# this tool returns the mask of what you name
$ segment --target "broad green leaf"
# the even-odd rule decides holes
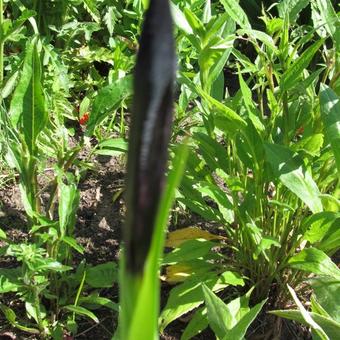
[[[252,98],[252,93],[250,89],[244,80],[240,71],[240,69],[238,73],[239,77],[240,87],[242,94],[242,98],[244,102],[247,109],[247,113],[249,118],[256,129],[259,133],[263,132],[265,131],[265,127],[261,121],[259,117],[259,111],[255,105]]]
[[[112,84],[105,87],[100,90],[97,95],[94,99],[93,107],[88,120],[86,130],[86,135],[91,136],[96,126],[102,122],[112,111],[118,108],[122,101],[128,98],[132,93],[132,76],[127,76],[118,80]]]
[[[229,314],[229,310],[226,308],[226,304],[218,297],[204,284],[202,284],[202,291],[203,289],[205,303],[207,307],[207,316],[211,327],[218,338],[221,339],[227,334],[229,329],[225,320]]]
[[[327,211],[325,212],[317,213],[310,216],[306,218],[303,222],[303,226],[306,231],[303,238],[308,241],[312,244],[316,242],[320,242],[324,237],[333,224],[336,220],[336,219],[340,218],[340,214],[332,212]]]
[[[112,310],[118,312],[119,308],[118,304],[117,304],[113,302],[109,299],[104,297],[101,297],[96,294],[91,294],[91,295],[84,297],[80,297],[79,300],[79,304],[81,305],[85,305],[86,308],[93,309],[97,308],[100,306],[102,306]]]
[[[213,273],[209,274],[204,277],[188,280],[172,289],[169,296],[167,303],[160,316],[160,329],[162,332],[167,325],[182,315],[192,310],[200,305],[204,302],[204,296],[201,287],[202,283],[205,283],[207,287],[214,291],[218,291],[230,285],[244,285],[244,281],[238,274],[228,271],[219,277]]]
[[[188,21],[182,11],[171,1],[170,4],[174,22],[178,27],[179,28],[188,35],[193,34],[193,31]]]
[[[192,239],[194,240],[189,240],[183,243],[172,251],[172,252],[165,254],[163,260],[163,264],[173,264],[181,262],[193,260],[202,258],[210,252],[211,248],[215,247],[219,244],[213,242],[202,239]]]
[[[225,10],[229,15],[241,28],[250,29],[251,29],[251,27],[250,23],[246,14],[237,1],[233,0],[220,0]]]
[[[271,36],[270,36],[264,32],[252,29],[240,29],[236,32],[240,35],[246,35],[254,39],[258,40],[264,44],[267,48],[276,54],[278,51],[278,50]]]
[[[334,154],[337,167],[339,174],[340,172],[340,99],[333,90],[326,85],[321,83],[320,90],[320,106],[321,116],[323,120],[325,132],[325,136],[330,143]]]
[[[36,266],[35,270],[36,269],[38,271],[50,271],[63,272],[68,271],[72,269],[72,267],[64,265],[59,262],[49,258],[45,259],[44,260],[45,263],[44,263],[40,265]]]
[[[328,252],[334,249],[339,249],[340,245],[340,231],[339,224],[340,220],[339,216],[330,227],[327,232],[326,234],[320,243],[318,247],[319,249],[325,251],[323,252]]]
[[[286,91],[290,89],[296,85],[300,82],[300,76],[307,67],[316,53],[320,48],[325,40],[321,39],[317,41],[303,52],[302,55],[295,60],[284,73],[281,80],[280,87],[281,91]]]
[[[75,220],[76,211],[78,207],[80,196],[79,192],[75,184],[66,185],[61,180],[59,184],[60,192],[59,205],[58,209],[59,215],[59,219],[60,235],[63,237],[68,235],[72,231],[74,226]]]
[[[319,325],[329,338],[331,340],[337,340],[339,336],[340,332],[340,324],[331,319],[316,313],[310,312],[311,318]],[[296,321],[304,324],[310,326],[306,321],[299,310],[276,310],[274,311],[270,311],[270,313],[280,317]]]
[[[304,137],[296,143],[292,145],[292,149],[293,151],[297,151],[301,150],[305,152],[314,157],[315,156],[319,156],[320,154],[320,150],[323,145],[324,141],[324,136],[321,132],[316,134],[312,134],[314,135]]]
[[[1,268],[0,271],[0,294],[3,294],[9,292],[16,292],[21,285],[20,281],[18,280],[20,276],[22,271],[22,267],[17,267],[15,268],[9,268],[11,269]]]
[[[274,173],[286,187],[287,187],[303,201],[314,213],[319,212],[323,209],[321,200],[319,196],[320,194],[319,189],[308,171],[304,169],[303,164],[291,150],[281,145],[272,144],[266,143],[265,145],[266,157],[271,166]]]
[[[290,293],[298,307],[301,314],[305,322],[311,327],[315,330],[318,335],[323,340],[328,340],[328,338],[323,329],[314,321],[309,312],[305,309],[303,305],[298,298],[294,290],[288,285],[288,288]]]
[[[216,117],[214,117],[215,121],[219,120],[220,124],[215,123],[220,129],[233,132],[234,133],[240,129],[244,128],[246,126],[246,122],[233,110],[217,100],[212,97],[205,91],[200,87],[196,85],[189,79],[182,74],[181,81],[184,83],[195,93],[202,97],[203,100],[215,111],[217,111]]]
[[[333,278],[325,277],[317,277],[312,280],[311,283],[314,293],[316,297],[317,301],[322,307],[332,318],[336,322],[340,323],[340,308],[339,310],[340,302],[340,280],[334,280]]]
[[[331,35],[334,40],[337,41],[335,35],[340,33],[338,32],[340,25],[340,19],[333,7],[331,1],[329,0],[315,0],[314,2],[313,0],[313,5],[317,7],[321,20],[321,22],[324,26],[327,31],[327,33]],[[336,46],[336,48],[338,51],[340,47]]]
[[[306,248],[294,256],[289,260],[289,266],[293,268],[312,273],[319,275],[330,276],[340,281],[340,270],[332,260],[322,251],[318,249],[314,248]]]
[[[184,14],[188,23],[193,31],[193,33],[199,36],[200,37],[203,35],[204,31],[204,26],[202,22],[200,21],[198,17],[187,8],[184,9]]]
[[[63,236],[61,240],[70,246],[74,249],[81,254],[85,253],[84,252],[84,248],[79,244],[77,242],[74,238],[67,236]]]
[[[117,274],[118,276],[117,268],[117,264],[114,262],[108,262],[92,267],[86,268],[86,275],[85,282],[89,285],[94,288],[103,288],[107,287],[108,288],[112,287],[117,280]]]
[[[45,100],[41,83],[41,67],[37,47],[37,39],[35,38],[27,44],[24,65],[17,88],[16,88],[11,102],[9,114],[14,125],[16,126],[19,122],[19,120],[22,121],[23,127],[24,138],[30,153],[33,154],[36,148],[36,139],[44,127],[47,121],[47,113],[45,105]]]
[[[100,147],[93,153],[97,154],[104,155],[113,155],[111,156],[118,155],[124,153],[126,153],[128,149],[128,143],[122,138],[110,138],[112,139],[107,139],[99,143],[98,147]]]
[[[236,339],[243,339],[245,335],[247,330],[251,324],[256,318],[259,313],[262,309],[264,304],[266,303],[267,299],[266,299],[261,302],[250,309],[240,320],[228,333],[223,339],[223,340]]]
[[[295,23],[297,19],[299,14],[310,2],[310,0],[284,0],[282,1],[281,1],[277,7],[278,7],[279,15],[282,19],[286,16],[290,17],[289,18],[289,22],[293,24],[294,23]]]
[[[263,301],[259,304],[252,308],[248,308],[249,298],[249,291],[245,296],[238,298],[227,304],[226,304],[213,293],[210,289],[203,285],[203,289],[208,312],[207,314],[211,328],[212,328],[219,339],[243,339],[248,328],[262,308],[266,300]]]
[[[94,322],[99,323],[99,320],[94,313],[83,307],[79,306],[71,305],[66,305],[68,306],[63,306],[62,309],[72,312],[79,315],[86,316],[94,321]]]
[[[207,309],[206,307],[202,307],[197,310],[185,329],[180,339],[181,340],[187,340],[191,339],[196,335],[200,333],[206,328],[208,327],[209,323],[208,319],[207,318]]]

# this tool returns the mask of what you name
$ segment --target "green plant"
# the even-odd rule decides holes
[[[304,324],[312,329],[312,333],[313,339],[336,339],[339,333],[340,329],[338,305],[339,305],[339,291],[340,283],[337,276],[337,278],[328,277],[324,276],[325,277],[318,277],[311,280],[311,285],[313,289],[313,294],[310,301],[311,311],[309,312],[305,309],[303,305],[292,288],[288,286],[290,293],[299,309],[297,310],[281,310],[271,311],[272,314],[299,322]]]
[[[330,54],[336,58],[339,45],[333,32],[339,21],[329,2],[328,13],[318,1],[313,6],[314,14],[329,19],[322,21],[314,21],[314,27],[307,26],[304,34],[287,19],[293,14],[297,16],[303,7],[283,7],[281,19],[263,15],[267,33],[252,29],[243,9],[234,3],[223,1],[224,9],[241,29],[224,33],[222,25],[214,36],[215,40],[221,39],[219,33],[227,41],[234,42],[234,46],[223,47],[220,51],[215,45],[210,52],[202,55],[201,48],[190,34],[190,29],[204,42],[210,25],[204,27],[197,17],[191,17],[186,9],[182,14],[177,8],[177,21],[182,39],[187,39],[197,54],[193,56],[198,60],[197,69],[199,76],[183,71],[180,78],[186,98],[181,102],[187,106],[191,99],[195,104],[193,111],[202,125],[195,127],[189,126],[188,131],[193,136],[187,170],[177,198],[181,205],[190,209],[208,221],[212,221],[225,228],[226,240],[217,243],[203,242],[199,248],[196,243],[180,245],[171,254],[177,258],[167,265],[174,266],[173,272],[180,271],[185,267],[186,280],[173,289],[162,315],[162,327],[181,315],[193,309],[204,302],[203,294],[196,294],[188,304],[181,305],[181,297],[195,289],[198,282],[229,269],[246,277],[248,286],[255,286],[252,298],[255,303],[261,301],[270,294],[275,296],[277,305],[284,305],[287,300],[286,282],[296,287],[305,277],[293,263],[296,256],[312,251],[312,244],[321,245],[326,233],[332,240],[327,251],[331,255],[339,246],[338,239],[334,232],[337,217],[332,213],[338,211],[339,180],[337,162],[339,148],[333,146],[339,138],[337,104],[331,109],[328,103],[336,99],[336,94],[323,83],[318,97],[320,83],[328,81],[333,87],[338,80],[336,63],[331,63],[331,68],[316,65],[314,60],[327,62]],[[234,96],[219,97],[212,89],[207,79],[218,66],[221,74],[227,61],[238,75],[239,89]],[[314,217],[324,229],[314,240],[310,238],[311,222]],[[254,52],[249,58],[237,48],[236,40],[251,44]],[[215,247],[231,249],[232,256],[217,256],[209,251]],[[212,53],[217,54],[219,59],[226,55],[221,64],[212,62]],[[195,259],[190,257],[190,250],[196,247],[197,251]],[[219,20],[217,15],[209,19],[214,26]],[[274,292],[270,290],[274,281],[278,289]],[[331,219],[325,224],[325,215]],[[320,54],[321,45],[326,52]],[[320,27],[325,27],[325,31],[320,32]],[[225,85],[221,82],[222,92]]]

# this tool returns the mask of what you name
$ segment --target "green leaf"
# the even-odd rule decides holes
[[[340,270],[330,258],[322,251],[318,249],[314,248],[308,248],[303,250],[299,253],[291,258],[289,262],[290,267],[320,275],[330,276],[340,281]]]
[[[94,321],[94,322],[99,323],[99,320],[94,313],[83,307],[79,306],[71,305],[66,305],[68,306],[63,306],[62,309],[84,316],[86,316]]]
[[[340,323],[340,308],[339,310],[340,302],[340,281],[329,277],[319,277],[312,279],[311,284],[318,303],[322,306],[322,307],[336,322]]]
[[[105,87],[98,91],[98,95],[94,99],[92,110],[90,114],[89,119],[87,123],[86,134],[87,136],[91,136],[96,126],[102,122],[112,111],[118,108],[122,101],[128,98],[132,93],[132,76],[126,76],[126,77],[119,79],[112,84]]]
[[[303,237],[304,239],[308,241],[312,244],[321,241],[337,218],[340,218],[340,214],[332,212],[323,212],[314,214],[306,218],[303,222],[303,227],[307,229]]]
[[[203,24],[195,14],[191,12],[188,8],[185,8],[184,10],[184,14],[187,21],[193,31],[193,33],[199,36],[199,37],[203,36],[204,29],[204,25]]]
[[[84,248],[79,244],[77,242],[74,238],[67,236],[63,236],[61,240],[70,246],[74,249],[81,254],[85,253],[84,252]]]
[[[336,36],[336,34],[340,34],[338,32],[340,25],[340,21],[339,17],[334,9],[330,0],[315,0],[312,4],[318,8],[321,21],[327,31],[328,34],[336,41],[337,41]],[[336,45],[337,50],[339,49],[338,45],[337,47]]]
[[[311,318],[321,327],[328,337],[332,340],[337,340],[340,333],[340,324],[331,319],[316,313],[310,312]],[[274,311],[270,311],[270,313],[275,315],[302,323],[308,326],[310,325],[307,323],[299,310],[276,310]]]
[[[104,20],[106,24],[108,30],[111,36],[113,34],[116,22],[117,22],[117,18],[116,11],[114,6],[108,6],[106,10],[106,14],[104,16]]]
[[[60,233],[61,237],[67,236],[74,227],[76,211],[78,207],[79,203],[80,195],[78,190],[75,184],[66,185],[60,180],[59,182],[60,194],[58,211],[59,213],[59,221]]]
[[[233,110],[212,97],[201,88],[197,86],[190,82],[191,86],[197,94],[201,96],[215,112],[216,109],[217,113],[214,121],[221,120],[224,122],[217,127],[224,126],[227,131],[231,131],[235,132],[240,129],[244,128],[248,124]],[[223,123],[226,124],[227,125],[223,125]]]
[[[262,308],[266,300],[262,301],[261,303],[250,309],[248,306],[249,298],[249,293],[242,297],[234,300],[228,304],[226,304],[220,299],[209,289],[203,284],[203,290],[207,307],[209,323],[215,334],[221,339],[243,339],[248,328]]]
[[[3,313],[8,321],[12,326],[21,330],[22,331],[27,332],[33,334],[40,334],[40,331],[37,329],[29,327],[24,326],[20,324],[16,321],[16,315],[14,311],[12,309],[1,303],[0,304],[0,309]]]
[[[218,291],[230,285],[244,285],[244,281],[238,274],[228,271],[218,277],[216,274],[212,273],[205,276],[185,281],[184,283],[173,288],[170,293],[167,303],[160,316],[160,329],[162,332],[167,325],[182,315],[201,305],[204,301],[204,295],[200,285],[203,283],[213,291]]]
[[[101,306],[105,307],[114,311],[118,312],[119,308],[119,305],[113,302],[109,299],[104,297],[101,297],[95,294],[94,294],[84,297],[80,297],[79,302],[79,304],[84,305],[88,308],[93,309],[96,307]]]
[[[328,252],[334,249],[338,249],[340,246],[340,231],[339,224],[340,220],[339,216],[330,227],[327,232],[326,234],[320,243],[318,247],[319,249],[325,251],[323,252]]]
[[[8,31],[4,32],[5,33],[3,39],[5,41],[12,38],[10,37],[17,32],[29,18],[36,15],[36,12],[32,10],[28,10],[26,8],[16,20],[15,19]]]
[[[267,299],[266,299],[261,302],[250,309],[241,319],[228,333],[223,339],[223,340],[236,339],[243,339],[245,335],[247,330],[251,324],[255,319],[259,313],[262,309],[264,304],[266,303]]]
[[[215,247],[219,244],[209,241],[202,239],[196,239],[194,240],[189,240],[183,243],[176,248],[171,252],[164,255],[163,264],[174,264],[179,262],[183,262],[192,260],[202,258],[210,252],[211,248]]]
[[[310,0],[282,0],[278,5],[279,16],[284,19],[285,15],[289,17],[289,22],[293,24],[294,23],[295,23],[297,19],[299,14],[310,2]]]
[[[102,288],[106,287],[108,288],[112,287],[115,282],[117,282],[117,264],[114,262],[109,262],[102,264],[92,267],[86,269],[86,277],[85,282],[92,287],[97,288]]]
[[[292,149],[293,151],[297,151],[301,150],[305,152],[314,157],[320,155],[320,150],[323,145],[324,141],[324,136],[321,132],[316,134],[312,134],[314,135],[304,137],[296,143],[292,145]]]
[[[33,39],[27,44],[23,69],[20,78],[19,82],[12,99],[10,107],[9,114],[14,125],[18,124],[19,120],[22,120],[24,137],[30,153],[33,154],[36,148],[36,139],[44,127],[47,121],[47,112],[45,106],[45,100],[41,83],[41,70],[40,61],[37,48],[37,39]]]
[[[170,3],[172,15],[173,15],[173,19],[178,28],[180,28],[185,34],[189,35],[193,34],[193,31],[188,21],[182,11],[171,1]]]
[[[204,329],[208,327],[209,323],[207,317],[207,309],[206,307],[202,307],[197,310],[185,329],[180,339],[181,340],[187,340],[191,339],[197,334],[201,333]]]
[[[251,26],[249,22],[248,18],[246,14],[237,1],[233,0],[221,0],[222,5],[223,5],[225,10],[229,15],[241,28],[250,29],[251,29]]]
[[[240,35],[246,35],[252,38],[260,41],[270,50],[275,53],[279,52],[278,51],[278,50],[271,36],[270,36],[264,32],[252,29],[240,29],[236,32]]]
[[[68,271],[72,269],[72,267],[64,265],[63,265],[59,262],[49,258],[44,260],[45,263],[38,265],[35,269],[38,271],[50,271],[63,272]]]
[[[303,164],[298,158],[289,148],[279,145],[266,143],[265,145],[266,157],[271,166],[274,173],[287,188],[288,188],[304,202],[314,213],[319,212],[323,209],[321,200],[319,196],[320,192],[316,184],[308,171],[304,169]]]
[[[321,83],[320,90],[320,106],[321,116],[323,120],[325,132],[326,137],[330,143],[334,154],[337,167],[339,174],[340,172],[340,99],[333,90],[326,85]]]
[[[4,240],[8,239],[7,238],[5,231],[3,231],[0,227],[0,239]]]
[[[280,88],[282,92],[289,90],[300,82],[300,76],[303,72],[308,66],[315,54],[320,48],[324,42],[324,40],[320,39],[304,51],[301,56],[296,59],[283,74],[280,85]]]
[[[16,292],[21,286],[21,282],[20,284],[19,278],[22,272],[22,268],[20,267],[16,267],[18,268],[12,268],[8,269],[2,268],[0,270],[0,294],[3,294],[9,292]]]
[[[124,153],[126,153],[128,149],[128,143],[122,138],[110,138],[112,139],[107,139],[99,143],[98,147],[100,147],[93,153],[97,154],[104,155],[113,155],[111,156],[118,155]]]
[[[304,320],[309,326],[313,328],[320,338],[324,340],[328,340],[328,338],[323,329],[316,323],[300,301],[299,300],[294,290],[288,285],[288,288],[290,293],[298,307],[301,314],[304,319]]]
[[[84,0],[83,3],[84,6],[87,11],[91,16],[94,21],[98,23],[100,23],[100,14],[96,6],[96,0]]]
[[[219,298],[204,284],[201,285],[203,290],[205,303],[207,307],[207,314],[210,325],[217,337],[221,339],[228,333],[228,328],[226,323],[224,319],[228,316],[229,312],[224,302]]]

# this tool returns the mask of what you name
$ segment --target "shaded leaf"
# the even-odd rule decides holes
[[[326,137],[330,143],[334,154],[338,171],[340,174],[340,99],[333,90],[326,85],[321,83],[320,90],[320,106],[321,116],[323,120],[325,132]]]
[[[316,184],[308,171],[304,169],[303,164],[293,152],[286,147],[279,145],[266,143],[265,145],[266,157],[271,166],[274,173],[281,181],[288,188],[304,202],[314,213],[319,212],[323,209],[321,200],[319,196],[320,192]]]

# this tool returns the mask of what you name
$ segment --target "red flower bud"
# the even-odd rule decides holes
[[[82,125],[86,125],[87,122],[89,118],[89,113],[87,112],[80,118],[79,119],[79,123]]]

